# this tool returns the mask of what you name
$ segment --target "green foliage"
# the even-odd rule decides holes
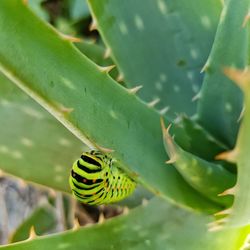
[[[168,117],[175,118],[176,113],[184,112],[190,115],[195,113],[196,107],[196,102],[192,102],[192,98],[197,94],[200,88],[202,76],[200,71],[208,56],[214,37],[221,7],[220,2],[216,0],[204,1],[193,0],[189,1],[184,0],[174,1],[159,0],[155,1],[143,1],[143,4],[139,1],[128,0],[124,1],[118,1],[114,0],[108,1],[89,0],[90,7],[97,22],[98,29],[111,52],[113,58],[130,87],[142,84],[143,87],[139,94],[143,99],[149,102],[159,98],[158,109],[164,109],[169,106]],[[139,47],[137,41],[141,41]]]
[[[131,249],[135,250],[168,249],[181,249],[192,250],[197,249],[212,250],[219,250],[223,249],[238,250],[242,244],[246,236],[249,232],[249,226],[239,230],[233,229],[207,234],[206,223],[212,220],[209,216],[199,215],[182,210],[175,206],[170,205],[166,201],[159,199],[154,199],[146,206],[141,206],[135,209],[128,215],[112,219],[103,224],[85,228],[81,228],[75,231],[69,231],[62,234],[53,235],[48,237],[40,237],[33,240],[23,242],[13,245],[2,247],[0,249],[7,250],[39,250],[46,249],[50,250],[55,249],[84,249],[99,250],[120,249],[124,250]]]
[[[162,144],[162,136],[159,122],[160,115],[137,98],[135,94],[122,87],[112,80],[108,74],[73,47],[72,44],[38,19],[19,1],[2,1],[0,11],[0,28],[1,32],[0,49],[0,68],[12,81],[49,111],[73,133],[89,146],[93,146],[101,150],[105,147],[115,150],[113,154],[122,168],[126,169],[130,168],[129,174],[133,176],[138,182],[142,183],[153,192],[174,200],[182,205],[205,211],[212,212],[218,209],[216,205],[212,203],[189,186],[182,178],[174,168],[166,168],[164,163],[167,157]],[[22,30],[12,29],[20,23],[24,24]],[[23,32],[31,36],[22,36]],[[14,17],[8,20],[9,15]],[[154,165],[153,175],[151,172]],[[9,40],[10,36],[14,40]],[[52,68],[48,61],[52,63]]]
[[[247,12],[250,8],[249,0],[228,0],[224,2],[217,0],[178,0],[104,1],[88,0],[90,12],[81,0],[65,1],[68,14],[54,19],[57,30],[44,22],[48,20],[40,1],[31,1],[32,12],[21,0],[1,0],[0,5],[0,115],[2,128],[0,132],[0,166],[5,172],[33,182],[64,191],[69,191],[68,178],[73,161],[88,147],[108,153],[117,160],[116,166],[132,179],[158,197],[151,200],[148,205],[138,206],[138,197],[135,203],[138,207],[128,214],[88,228],[82,228],[47,237],[42,237],[1,248],[6,249],[74,249],[78,248],[105,249],[193,249],[225,249],[232,250],[241,249],[249,231],[250,218],[249,175],[248,164],[250,104],[249,95],[250,73],[227,69],[232,66],[244,69],[249,61],[249,33]],[[88,38],[76,45],[72,45],[72,40],[62,35],[62,31],[78,35],[78,29],[73,25],[87,19],[90,13],[101,37],[95,34],[98,44],[88,42]],[[171,130],[166,130],[163,124],[172,125]],[[208,232],[208,221],[210,230],[223,229],[218,232]],[[143,85],[142,89],[137,93],[137,85]],[[118,67],[110,72],[112,63]],[[23,225],[31,225],[29,220]],[[240,85],[240,89],[233,81]]]
[[[43,109],[34,101],[15,86],[2,74],[0,74],[0,109],[1,125],[3,129],[0,130],[0,165],[1,169],[12,175],[18,176],[26,180],[30,181],[64,191],[69,191],[68,182],[68,173],[74,160],[78,158],[81,152],[87,148],[47,112]]]
[[[200,93],[201,97],[199,102],[198,117],[201,124],[213,135],[222,142],[232,148],[236,141],[239,124],[238,120],[242,109],[242,94],[238,87],[233,84],[223,73],[223,67],[227,67],[231,66],[243,68],[246,66],[249,54],[248,46],[248,31],[247,26],[243,27],[244,19],[250,4],[248,0],[239,1],[235,0],[226,1],[226,4],[222,12],[213,47],[205,66],[204,65],[205,77],[204,82]],[[211,108],[212,104],[216,108]]]

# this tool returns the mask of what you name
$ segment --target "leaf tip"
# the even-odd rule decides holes
[[[171,122],[166,129],[164,121],[165,120],[161,117],[160,119],[163,136],[163,139],[165,147],[168,153],[169,158],[170,159],[165,162],[167,164],[171,164],[177,161],[177,155],[173,140],[169,132],[172,125]]]

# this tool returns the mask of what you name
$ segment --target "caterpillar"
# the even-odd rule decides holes
[[[69,180],[69,182],[72,192],[73,196],[78,200],[83,203],[94,205],[106,204],[116,202],[121,200],[125,198],[131,194],[135,189],[136,183],[120,169],[113,165],[114,161],[111,156],[108,155],[96,150],[91,150],[93,151],[83,153],[79,159],[74,162]]]

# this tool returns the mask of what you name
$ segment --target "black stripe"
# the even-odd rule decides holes
[[[93,173],[100,172],[101,171],[101,167],[100,169],[91,169],[83,165],[79,162],[79,159],[77,162],[78,169],[79,168],[85,172],[88,173]]]
[[[98,166],[101,168],[101,164],[92,158],[85,155],[81,155],[81,159],[84,161],[85,161],[90,164]]]
[[[74,181],[72,181],[73,185],[78,189],[83,190],[90,190],[95,188],[100,184],[94,185],[96,186],[88,187],[88,188],[77,185]]]
[[[86,202],[89,204],[93,203],[94,202],[98,199],[102,197],[104,193],[103,191],[100,196],[95,198],[96,199]],[[102,200],[97,204],[102,203],[103,200]]]
[[[93,180],[88,180],[90,179],[85,178],[82,176],[78,174],[72,170],[71,169],[71,174],[72,178],[76,180],[77,182],[86,184],[87,185],[91,185],[103,182],[103,179],[96,179],[94,183]],[[84,179],[85,181],[85,182],[83,181]]]

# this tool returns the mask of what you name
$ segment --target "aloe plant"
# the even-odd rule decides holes
[[[28,240],[0,248],[7,249],[52,249],[56,248],[71,249],[79,248],[102,249],[247,249],[250,219],[248,212],[250,208],[248,163],[249,91],[250,74],[245,69],[249,62],[248,19],[249,0],[207,1],[190,0],[124,1],[105,1],[89,0],[88,4],[93,22],[90,29],[97,29],[100,35],[98,45],[84,41],[76,44],[80,39],[64,35],[61,30],[71,31],[75,21],[75,7],[80,1],[69,4],[69,29],[55,28],[46,22],[47,18],[37,1],[32,1],[32,6],[21,0],[1,0],[0,5],[0,107],[1,117],[0,168],[7,173],[69,194],[68,178],[73,161],[89,148],[109,152],[116,160],[116,164],[144,189],[148,190],[154,198],[146,204],[138,205],[138,196],[133,196],[138,206],[127,214],[87,228],[76,227],[69,231],[49,236],[36,237],[33,232]],[[31,222],[27,221],[24,225],[25,230]],[[82,15],[87,15],[85,4]],[[117,65],[114,70],[111,64]],[[128,200],[121,204],[129,204]]]

